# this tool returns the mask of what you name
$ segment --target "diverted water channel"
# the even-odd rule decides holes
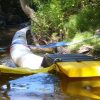
[[[9,79],[9,75],[2,75],[0,72],[0,100],[36,100],[100,100],[100,77],[90,78],[83,78],[85,79],[77,78],[78,79],[73,78],[69,78],[66,76],[62,74],[56,73],[55,74],[49,73],[43,73],[35,74],[28,76],[16,77],[12,75]],[[16,66],[12,60],[9,52],[9,48],[8,47],[8,52],[0,52],[0,65],[5,65],[11,67],[16,67]],[[13,34],[18,29],[13,29],[11,30]],[[10,34],[11,36],[11,33]]]

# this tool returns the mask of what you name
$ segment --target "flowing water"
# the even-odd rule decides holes
[[[100,78],[87,78],[81,79],[69,78],[62,74],[56,74],[56,75],[48,73],[38,73],[40,74],[36,74],[28,76],[24,76],[17,78],[9,79],[6,75],[6,77],[1,74],[0,75],[0,100],[100,100]],[[1,54],[0,59],[0,64],[2,64],[8,66],[15,67],[15,65],[11,59],[9,53],[4,53],[6,54]]]

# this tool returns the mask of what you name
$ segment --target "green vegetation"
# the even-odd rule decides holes
[[[46,39],[46,41],[51,42],[52,39],[52,42],[55,41],[54,37],[56,38],[56,41],[72,41],[91,37],[92,36],[95,34],[95,30],[99,29],[100,27],[100,1],[98,0],[38,0],[39,1],[35,0],[31,1],[31,4],[35,6],[36,13],[36,17],[37,17],[39,23],[38,24],[33,22],[33,26],[32,28],[35,33],[39,39],[41,37]],[[83,44],[87,44],[96,47],[100,46],[99,39],[98,37],[97,39],[93,39],[89,41],[85,41],[84,43],[80,44],[77,45],[79,46],[75,46],[73,47],[78,47]]]

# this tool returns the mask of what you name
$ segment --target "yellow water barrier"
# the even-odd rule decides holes
[[[54,70],[54,65],[51,66],[46,68],[34,69],[24,68],[18,67],[14,68],[2,65],[0,65],[0,73],[5,74],[12,74],[23,75],[27,75],[39,73],[43,73],[52,72],[50,71]]]
[[[100,76],[100,61],[81,61],[79,62],[59,62],[56,64],[57,68],[58,71],[63,73],[67,75],[69,77],[93,77]]]
[[[44,73],[53,72],[51,71],[55,70],[60,73],[62,73],[68,76],[69,77],[93,77],[100,76],[100,61],[82,61],[78,62],[57,62],[51,66],[50,67],[37,69],[35,70],[36,69],[22,68],[19,67],[15,68],[9,67],[2,65],[0,65],[0,73],[9,74],[14,74],[23,75],[27,75],[39,73]]]

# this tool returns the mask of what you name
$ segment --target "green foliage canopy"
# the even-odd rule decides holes
[[[36,12],[37,17],[39,21],[39,25],[38,25],[35,23],[33,23],[33,30],[39,37],[39,34],[41,34],[46,37],[46,38],[51,36],[53,34],[55,34],[61,36],[63,34],[65,36],[64,40],[66,40],[73,39],[76,34],[78,33],[78,34],[90,32],[88,33],[93,34],[96,29],[100,28],[100,4],[99,0],[37,0],[33,0],[32,3],[33,4],[34,4],[37,9]]]

